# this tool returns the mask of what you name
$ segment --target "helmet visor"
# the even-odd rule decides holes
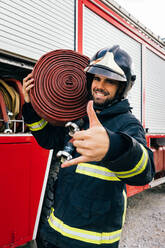
[[[89,66],[84,70],[88,73],[92,74],[96,74],[101,75],[113,80],[124,82],[128,81],[127,80],[126,76],[124,75],[119,74],[109,69],[108,67],[99,65],[91,65],[93,66]]]

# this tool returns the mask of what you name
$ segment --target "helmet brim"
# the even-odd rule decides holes
[[[89,67],[85,68],[86,73],[101,75],[113,80],[122,82],[126,82],[127,80],[127,78],[123,75],[117,74],[116,72],[112,71],[108,68],[103,66],[95,65],[91,65],[93,66],[87,66]]]

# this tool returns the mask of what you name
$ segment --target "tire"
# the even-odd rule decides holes
[[[38,230],[37,237],[37,244],[38,248],[48,248],[48,243],[45,241],[40,233],[40,230],[44,224],[45,223],[46,223],[50,215],[51,211],[51,207],[53,206],[54,202],[54,197],[55,187],[57,180],[59,169],[59,161],[57,161],[57,159],[55,155],[56,154],[54,151],[50,167],[48,179],[46,188],[45,193],[41,214]]]

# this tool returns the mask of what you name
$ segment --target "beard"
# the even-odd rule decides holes
[[[108,98],[103,102],[97,102],[97,101],[92,95],[92,100],[94,101],[94,105],[97,107],[102,108],[107,106],[112,103],[112,99]]]
[[[105,100],[101,102],[98,100],[97,99],[97,95],[96,97],[93,93],[92,95],[92,99],[94,102],[95,107],[102,108],[107,106],[112,103],[112,99],[113,100],[110,95],[109,92],[107,92],[101,89],[97,89],[97,88],[92,91],[96,92],[100,92],[103,93],[106,97],[106,99]]]

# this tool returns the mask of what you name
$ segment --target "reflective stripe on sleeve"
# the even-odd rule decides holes
[[[141,145],[140,145],[142,149],[143,152],[141,158],[137,164],[136,164],[132,170],[127,171],[123,171],[119,172],[113,171],[113,174],[114,172],[116,176],[120,178],[129,178],[137,175],[141,173],[145,170],[148,160],[148,153],[146,149]]]
[[[46,126],[48,122],[46,120],[42,119],[40,121],[30,124],[26,124],[29,128],[31,131],[37,131],[41,130]]]
[[[120,179],[112,172],[108,169],[104,167],[100,166],[87,163],[80,163],[77,165],[76,172],[77,173],[78,173],[86,175],[97,178],[104,180],[113,181],[120,181]]]
[[[121,229],[116,231],[110,232],[104,232],[102,233],[91,231],[86,230],[73,227],[70,226],[65,224],[61,220],[54,216],[54,209],[52,209],[52,211],[48,220],[49,225],[55,230],[60,233],[64,236],[67,237],[81,241],[96,244],[110,244],[120,240],[121,234]]]

